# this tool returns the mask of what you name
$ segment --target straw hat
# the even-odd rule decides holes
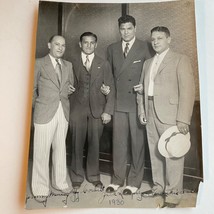
[[[190,134],[189,132],[185,135],[179,132],[177,126],[172,126],[163,133],[160,138],[158,144],[158,149],[161,155],[167,158],[179,158],[185,155],[189,150],[191,145],[190,138]]]

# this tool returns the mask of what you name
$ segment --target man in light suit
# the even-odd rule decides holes
[[[76,90],[74,94],[70,98],[71,105],[70,118],[70,129],[72,136],[72,151],[71,174],[72,185],[75,190],[78,190],[84,180],[85,175],[83,167],[83,152],[86,139],[88,144],[87,146],[86,177],[89,182],[93,184],[96,189],[102,190],[104,186],[100,180],[99,163],[99,148],[100,140],[103,130],[104,125],[110,122],[113,114],[115,93],[113,76],[109,62],[104,60],[94,53],[97,46],[97,36],[91,32],[85,32],[80,37],[79,45],[81,49],[81,54],[72,60],[74,68],[74,79],[75,81],[74,86]]]
[[[177,125],[179,131],[185,135],[189,132],[189,127],[193,109],[195,93],[194,80],[193,71],[189,59],[185,56],[174,52],[169,48],[171,40],[169,29],[162,26],[160,27],[156,27],[151,30],[151,42],[156,54],[152,59],[147,60],[144,64],[139,87],[136,89],[140,94],[138,96],[138,102],[139,118],[141,123],[144,124],[148,121],[146,126],[151,162],[153,182],[153,187],[150,191],[143,193],[143,196],[155,196],[161,194],[166,194],[164,206],[174,207],[179,203],[183,189],[183,179],[184,157],[178,158],[165,158],[158,152],[158,142],[160,137],[166,130],[172,126]],[[144,103],[145,105],[145,113],[144,110]]]
[[[144,143],[145,131],[139,122],[137,115],[137,111],[136,94],[134,90],[134,86],[139,83],[141,73],[144,61],[150,57],[150,54],[148,48],[147,43],[139,40],[135,37],[136,31],[136,22],[133,16],[126,15],[118,18],[119,31],[122,38],[120,42],[117,42],[110,45],[107,50],[107,56],[112,68],[114,77],[116,90],[115,105],[113,121],[113,174],[111,184],[107,187],[106,192],[109,193],[117,191],[119,187],[122,187],[125,183],[128,159],[130,156],[130,167],[127,178],[126,187],[123,191],[123,195],[129,195],[135,193],[140,188],[143,177],[144,167]]]
[[[49,160],[50,150],[52,146],[52,187],[65,193],[70,193],[71,188],[66,180],[67,171],[66,164],[66,150],[65,141],[68,127],[69,113],[70,106],[68,96],[74,91],[73,84],[73,71],[71,63],[62,59],[62,57],[65,51],[65,39],[61,36],[55,35],[50,38],[48,45],[49,54],[42,58],[36,59],[34,75],[33,102],[34,114],[33,112],[34,125],[35,129],[34,136],[33,171],[32,174],[32,192],[36,199],[40,202],[46,201],[49,194],[50,194],[49,177]]]

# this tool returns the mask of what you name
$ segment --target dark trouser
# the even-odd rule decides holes
[[[101,180],[100,179],[99,164],[99,144],[103,129],[103,126],[101,118],[97,119],[93,118],[90,111],[89,107],[82,105],[75,109],[78,110],[71,113],[70,122],[70,128],[72,136],[72,151],[71,174],[71,178],[72,182],[78,182],[82,183],[84,180],[83,157],[83,152],[87,135],[88,148],[87,152],[86,173],[87,178],[89,182],[93,182]]]
[[[113,167],[114,173],[112,179],[112,183],[118,185],[123,186],[126,177],[127,163],[127,158],[129,153],[131,158],[130,163],[130,169],[128,173],[127,181],[127,185],[136,187],[140,188],[143,177],[144,171],[144,150],[145,146],[144,145],[144,141],[145,131],[143,126],[139,122],[136,113],[115,112],[113,120]],[[130,140],[130,145],[129,143]]]

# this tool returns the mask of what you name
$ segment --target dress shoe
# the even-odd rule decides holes
[[[162,208],[166,207],[171,208],[175,208],[178,204],[171,203],[167,202],[163,202],[165,203],[160,207]]]
[[[36,196],[34,197],[37,202],[42,203],[46,202],[47,200],[47,196]]]
[[[112,193],[117,191],[120,186],[120,185],[115,184],[111,184],[107,187],[106,192],[107,193]]]
[[[68,188],[61,190],[60,190],[62,193],[69,194],[71,193],[72,189],[68,187]]]
[[[106,192],[108,193],[112,193],[115,192],[114,188],[110,186],[106,188]]]
[[[102,182],[100,181],[95,181],[97,182],[92,182],[92,183],[95,187],[97,189],[103,190],[104,188],[104,186]]]
[[[73,182],[72,185],[73,189],[77,190],[78,189],[81,187],[81,183],[79,182]]]
[[[123,191],[123,195],[132,195],[132,191],[129,189],[125,188]]]
[[[126,186],[126,187],[123,191],[123,195],[131,195],[136,193],[138,189],[137,187],[131,186]]]
[[[164,193],[159,193],[152,190],[148,190],[148,191],[143,192],[142,191],[141,196],[146,197],[153,197],[162,195]]]

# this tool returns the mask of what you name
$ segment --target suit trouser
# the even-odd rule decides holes
[[[114,173],[112,179],[112,183],[118,185],[123,186],[125,181],[127,168],[128,156],[129,154],[131,158],[130,167],[127,178],[127,185],[135,187],[140,188],[143,177],[144,171],[144,158],[145,158],[144,154],[145,146],[144,142],[145,132],[144,127],[140,124],[136,113],[116,112],[118,111],[114,112],[113,125],[113,167]]]
[[[60,101],[58,109],[54,116],[50,122],[46,124],[38,124],[34,123],[35,128],[34,137],[34,150],[33,161],[32,184],[32,191],[35,196],[45,196],[49,195],[50,191],[49,186],[49,163],[50,149],[52,144],[52,185],[56,188],[61,190],[65,189],[69,187],[66,179],[67,175],[66,158],[66,148],[65,141],[68,127],[68,123],[65,118],[61,103]]]
[[[153,182],[154,186],[153,189],[167,193],[173,193],[175,196],[183,191],[183,175],[184,161],[184,157],[178,158],[166,158],[161,155],[158,150],[158,142],[160,137],[164,132],[166,130],[172,126],[167,124],[162,123],[157,117],[154,106],[154,102],[151,100],[149,100],[148,113],[147,134],[150,154]]]
[[[70,118],[70,127],[72,135],[72,151],[71,174],[71,178],[72,182],[78,182],[83,183],[84,179],[83,159],[83,154],[85,142],[87,137],[88,146],[87,147],[87,153],[86,158],[87,156],[86,167],[86,176],[89,182],[93,182],[101,180],[100,179],[99,164],[99,146],[100,140],[103,130],[103,126],[101,118],[95,118],[92,116],[90,108],[84,105],[82,105],[77,108],[78,112],[72,112]]]

